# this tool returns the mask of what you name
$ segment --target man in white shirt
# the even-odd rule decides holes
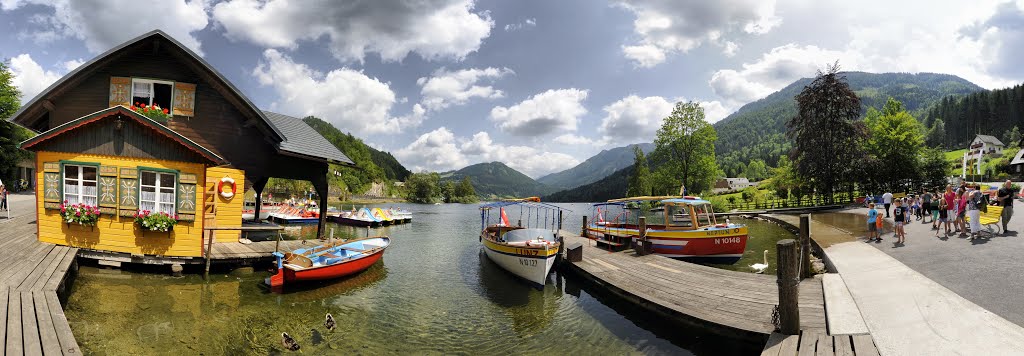
[[[888,192],[885,192],[882,197],[885,209],[887,219],[889,216],[890,218],[890,208],[893,198],[893,194]]]

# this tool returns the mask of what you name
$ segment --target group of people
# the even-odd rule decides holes
[[[944,192],[933,192],[923,191],[921,195],[896,198],[890,193],[883,194],[881,201],[885,209],[885,218],[890,218],[890,208],[894,207],[891,217],[894,223],[894,236],[899,244],[905,244],[906,236],[904,226],[910,222],[912,216],[926,224],[929,216],[937,238],[941,229],[946,237],[955,233],[960,237],[966,237],[970,240],[978,239],[981,229],[980,216],[990,204],[1002,206],[1000,221],[1004,235],[1010,232],[1007,225],[1013,214],[1013,201],[1019,193],[1012,187],[1012,182],[1008,180],[996,193],[996,198],[990,202],[989,195],[981,191],[978,186],[963,184],[955,189],[952,185],[946,185]],[[881,241],[880,231],[883,219],[875,208],[875,203],[870,203],[867,221],[868,225],[868,241]]]

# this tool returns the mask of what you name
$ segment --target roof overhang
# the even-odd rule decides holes
[[[284,140],[284,135],[270,123],[267,117],[244,95],[230,82],[197,54],[161,30],[153,30],[123,43],[105,52],[76,68],[56,81],[29,101],[8,119],[30,129],[31,124],[28,120],[33,119],[40,110],[44,108],[53,94],[60,94],[65,90],[77,84],[95,71],[99,67],[118,58],[129,48],[148,39],[159,40],[165,40],[170,43],[183,54],[186,64],[201,74],[205,74],[215,88],[227,97],[233,97],[239,110],[263,121],[263,131],[278,142]]]
[[[213,164],[223,164],[227,163],[224,159],[206,148],[183,136],[160,123],[133,111],[123,106],[116,106],[90,114],[56,127],[42,133],[21,143],[20,148],[31,151],[33,146],[56,138],[76,128],[98,121],[119,115],[131,119],[148,128],[180,144],[190,150],[209,160]]]

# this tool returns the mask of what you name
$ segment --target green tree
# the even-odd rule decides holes
[[[948,174],[948,163],[945,158],[944,152],[940,149],[934,148],[929,149],[925,149],[920,156],[921,185],[928,189],[938,189],[942,187],[946,184],[946,177]]]
[[[634,146],[634,151],[635,157],[633,174],[630,175],[627,191],[627,196],[642,196],[651,194],[651,181],[650,172],[644,152],[640,148],[639,146]]]
[[[1021,139],[1021,132],[1017,126],[1013,126],[1010,130],[1006,131],[1003,136],[1003,141],[1004,145],[1009,146],[1014,146],[1018,145]]]
[[[440,192],[442,199],[445,203],[451,203],[455,201],[456,194],[455,196],[456,187],[454,182],[449,180],[445,182],[440,185]]]
[[[864,122],[868,130],[869,136],[864,145],[866,152],[877,159],[877,165],[872,169],[877,173],[883,189],[898,189],[907,188],[913,183],[918,181],[920,162],[919,156],[924,146],[923,128],[919,122],[905,110],[900,102],[890,98],[881,112],[873,108],[869,109]]]
[[[840,73],[838,63],[832,65],[824,72],[819,71],[815,79],[797,95],[798,113],[787,122],[787,134],[793,141],[792,157],[800,176],[810,179],[812,185],[824,199],[824,203],[829,204],[833,203],[833,194],[845,184],[849,192],[853,190],[853,164],[861,155],[859,141],[864,137],[863,128],[855,122],[860,114],[860,100]]]
[[[20,108],[20,92],[12,83],[13,75],[4,62],[0,62],[0,179],[10,186],[14,183],[17,172],[16,164],[21,160],[30,157],[29,153],[19,148],[21,142],[30,137],[31,133],[19,126],[8,121],[9,117]]]
[[[666,175],[677,177],[678,181],[684,185],[688,194],[700,192],[710,188],[715,177],[719,175],[719,171],[715,158],[715,150],[714,146],[717,139],[717,132],[704,118],[704,111],[697,102],[677,102],[669,118],[665,118],[662,127],[657,131],[654,154],[662,163],[657,170]],[[669,191],[673,195],[679,191]]]
[[[753,159],[747,166],[743,174],[751,181],[760,181],[764,179],[768,176],[768,168],[766,164],[763,160],[759,159]]]
[[[407,197],[406,198],[409,202],[416,203],[432,203],[441,197],[440,178],[439,173],[433,173],[416,173],[407,177],[405,184]]]
[[[945,125],[944,120],[936,118],[933,123],[931,127],[928,131],[926,138],[926,142],[929,147],[943,147],[945,144],[946,133],[945,130]]]

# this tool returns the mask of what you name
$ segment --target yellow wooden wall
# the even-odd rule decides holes
[[[86,227],[75,224],[64,224],[58,210],[44,209],[43,194],[37,194],[38,224],[39,233],[38,239],[43,242],[89,249],[139,254],[175,256],[202,256],[202,215],[197,211],[196,222],[179,221],[171,233],[144,231],[134,226],[134,218],[102,215],[94,228]],[[196,174],[198,182],[204,182],[206,171],[204,164],[124,157],[93,155],[73,153],[37,152],[36,187],[43,187],[43,162],[53,162],[64,160],[98,163],[102,165],[125,167],[145,166],[155,168],[169,169]],[[197,194],[196,207],[202,207],[202,196]],[[241,207],[241,199],[237,199],[239,207],[237,214],[240,221]]]
[[[220,167],[211,167],[206,170],[206,191],[214,195],[215,211],[215,216],[212,226],[221,227],[240,227],[242,222],[241,214],[244,207],[244,193],[245,181],[244,171],[230,168]],[[216,190],[219,183],[223,177],[229,177],[235,180],[236,189],[236,194],[232,199],[228,200],[221,196]],[[240,230],[221,230],[215,232],[215,242],[237,242],[240,234]]]

